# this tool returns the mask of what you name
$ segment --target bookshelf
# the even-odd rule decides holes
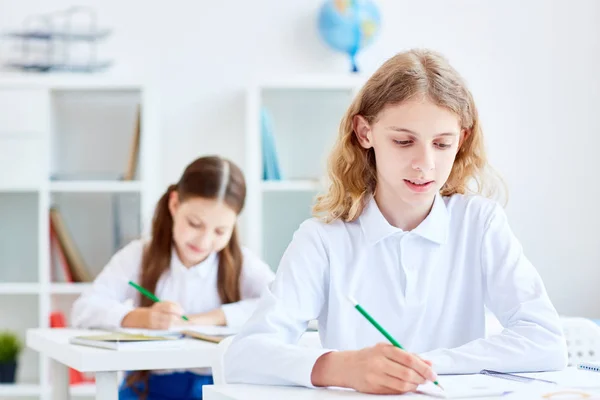
[[[367,79],[361,76],[349,75],[326,76],[322,75],[302,75],[291,77],[275,77],[251,83],[246,90],[246,117],[245,168],[248,190],[246,208],[240,223],[244,243],[259,255],[275,270],[284,251],[301,222],[311,216],[311,209],[315,196],[324,189],[327,156],[336,138],[341,118],[354,97]],[[267,109],[282,179],[274,180],[263,180],[262,124],[261,113]]]
[[[69,324],[70,308],[74,300],[89,286],[90,282],[71,282],[65,274],[57,274],[65,260],[56,256],[56,249],[66,249],[52,246],[50,214],[51,209],[58,209],[71,241],[84,261],[86,271],[93,280],[116,250],[134,237],[147,234],[154,206],[161,193],[157,97],[150,86],[134,79],[113,78],[109,75],[31,74],[3,73],[0,77],[0,167],[3,172],[0,178],[0,278],[0,329],[14,329],[24,342],[27,328],[50,327],[50,312],[62,312]],[[50,394],[52,372],[51,361],[25,348],[19,357],[16,384],[0,384],[0,399],[47,399]],[[79,399],[95,395],[95,384],[72,385],[71,394]]]

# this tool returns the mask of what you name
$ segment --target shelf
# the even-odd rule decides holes
[[[140,192],[142,188],[140,181],[54,181],[50,183],[50,190],[53,192],[67,192],[88,193],[95,192],[106,193],[129,192]]]
[[[91,283],[52,283],[50,286],[50,292],[53,294],[80,294],[84,291],[91,286]]]
[[[96,392],[96,385],[93,383],[82,383],[84,384],[71,385],[70,388],[70,392],[72,396],[95,396]]]
[[[22,384],[18,383],[16,384],[0,384],[0,397],[27,397],[40,396],[41,392],[40,386],[36,384]]]
[[[280,181],[264,181],[261,183],[261,187],[264,192],[275,192],[298,191],[316,191],[321,190],[322,186],[320,182],[315,180],[284,180]]]
[[[0,294],[38,294],[41,290],[41,285],[36,283],[0,283]],[[50,286],[50,293],[55,294],[79,294],[81,293],[91,286],[91,283],[52,283]]]
[[[0,193],[15,193],[32,192],[36,192],[40,190],[39,186],[26,185],[20,186],[11,185],[5,186],[0,184]]]
[[[106,73],[98,73],[91,75],[81,75],[58,73],[38,74],[18,73],[20,72],[11,73],[5,72],[0,77],[0,89],[19,88],[34,88],[45,89],[68,90],[92,90],[96,89],[107,90],[140,90],[144,84],[135,80],[116,76]]]
[[[33,397],[41,395],[41,389],[39,385],[35,384],[0,384],[0,398],[11,397]],[[70,385],[70,392],[72,396],[95,396],[96,392],[96,385],[93,383],[82,383],[84,384]]]
[[[0,283],[0,294],[39,294],[41,286],[37,283]]]

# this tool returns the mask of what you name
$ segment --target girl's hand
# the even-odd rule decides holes
[[[175,326],[179,326],[186,322],[182,318],[183,314],[183,310],[179,304],[168,301],[155,302],[151,307],[143,307],[133,310],[124,317],[121,323],[121,327],[150,329],[163,330],[167,330]]]
[[[400,394],[415,391],[419,385],[423,384],[427,381],[434,381],[438,378],[431,367],[431,363],[423,360],[416,355],[407,352],[387,343],[382,343],[375,346],[357,351],[330,352],[320,357],[315,364],[311,375],[313,384],[317,386],[337,386],[351,388],[363,393],[382,394]]]

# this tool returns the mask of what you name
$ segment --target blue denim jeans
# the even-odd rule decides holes
[[[148,383],[149,388],[147,396],[147,400],[179,400],[202,399],[202,386],[214,384],[212,376],[198,375],[191,372],[176,372],[169,374],[151,374]],[[125,380],[121,386],[119,392],[119,400],[137,400],[139,397],[132,387],[125,387]],[[137,392],[143,392],[144,386],[142,382],[135,385]]]

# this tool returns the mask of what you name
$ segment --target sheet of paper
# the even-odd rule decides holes
[[[135,328],[119,328],[117,331],[136,334],[142,334],[150,336],[176,336],[180,335],[180,332],[186,330],[194,331],[200,333],[210,335],[231,335],[236,334],[239,330],[225,326],[211,326],[189,325],[185,325],[176,327],[169,330],[155,330]]]
[[[457,375],[440,375],[438,381],[444,387],[444,391],[430,382],[418,388],[418,392],[387,396],[367,395],[345,390],[337,391],[335,397],[329,396],[326,398],[346,398],[351,399],[355,397],[367,399],[405,400],[412,399],[428,400],[437,399],[472,399],[476,398],[509,400],[513,399],[542,400],[550,398],[563,400],[584,399],[600,399],[600,389],[592,389],[593,385],[599,385],[598,373],[593,374],[589,371],[579,371],[574,368],[558,372],[530,373],[518,373],[521,375],[556,381],[561,384],[553,384],[533,381],[527,383],[509,380],[481,374]],[[314,399],[320,399],[317,395]]]
[[[520,375],[526,376],[554,381],[562,388],[589,389],[600,389],[600,373],[572,368],[569,368],[563,371],[555,371],[539,373],[529,373],[517,374]]]
[[[465,398],[474,398],[495,397],[502,396],[523,388],[523,384],[521,383],[496,378],[492,378],[484,375],[474,374],[470,375],[439,376],[438,382],[445,388],[442,390],[431,382],[419,387],[419,393],[440,398],[450,398],[454,399]]]
[[[526,383],[504,379],[496,377],[478,374],[467,375],[439,376],[439,381],[446,391],[442,391],[431,383],[419,387],[420,394],[441,398],[457,399],[464,398],[504,397],[508,400],[513,397],[536,399],[554,394],[569,393],[571,397],[558,397],[562,398],[582,398],[582,396],[600,395],[600,378],[597,373],[572,369],[558,372],[526,373],[515,374],[557,382],[554,384],[534,381]]]
[[[150,336],[182,336],[179,332],[172,330],[156,330],[136,328],[117,328],[116,332],[122,332],[132,334],[140,334]]]
[[[179,328],[179,330],[187,330],[209,335],[233,335],[238,333],[238,329],[225,326],[191,326]]]

